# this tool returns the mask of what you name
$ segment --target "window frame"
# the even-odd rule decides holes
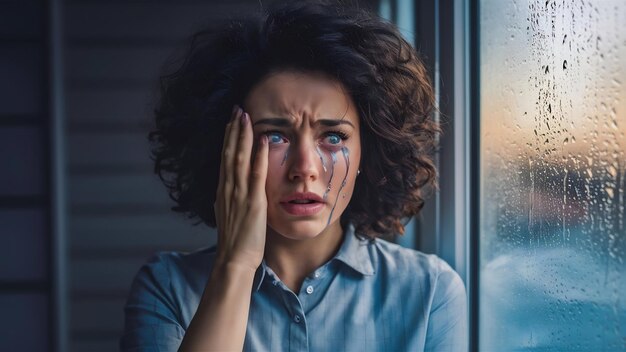
[[[434,156],[434,160],[439,173],[439,186],[426,202],[422,212],[408,223],[406,237],[397,241],[403,245],[417,249],[423,252],[436,254],[450,264],[460,275],[466,286],[468,297],[470,351],[478,351],[478,274],[480,214],[479,207],[480,154],[479,59],[479,9],[477,0],[380,0],[379,5],[382,16],[399,26],[401,31],[405,30],[397,15],[410,2],[413,7],[413,33],[404,36],[410,39],[415,38],[413,43],[430,71],[436,97],[436,110],[433,114],[434,120],[442,123],[443,134],[438,137],[439,146]]]

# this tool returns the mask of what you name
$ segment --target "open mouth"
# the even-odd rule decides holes
[[[317,201],[309,199],[304,199],[306,200],[293,200],[288,202],[288,203],[297,204],[307,204],[318,203]]]
[[[289,214],[297,216],[309,216],[317,214],[324,208],[326,203],[324,202],[323,198],[316,193],[312,192],[295,192],[283,198],[280,203],[281,207]]]
[[[292,215],[301,216],[314,215],[320,212],[324,207],[325,203],[320,202],[312,200],[293,200],[288,202],[282,202],[280,203],[283,209],[288,213]]]

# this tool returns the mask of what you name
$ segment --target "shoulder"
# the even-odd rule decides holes
[[[465,295],[465,288],[462,280],[450,265],[436,255],[432,254],[426,254],[422,252],[404,247],[379,238],[377,238],[370,247],[370,253],[376,271],[379,271],[387,277],[396,279],[401,282],[406,280],[406,284],[419,284],[422,286],[426,285],[429,289],[440,293],[452,291]]]
[[[204,248],[200,248],[190,252],[174,251],[163,251],[155,253],[152,257],[148,259],[146,265],[159,267],[160,266],[169,268],[171,270],[182,270],[193,271],[198,270],[203,271],[209,266],[211,266],[214,260],[216,251],[216,247],[208,247]]]
[[[142,305],[148,302],[158,302],[167,307],[171,312],[184,318],[196,307],[189,303],[199,301],[211,271],[215,255],[215,248],[204,248],[191,252],[158,252],[148,259],[135,276],[128,296],[127,305],[132,304]]]
[[[153,319],[157,310],[160,316],[159,320],[165,320],[176,323],[183,327],[187,325],[194,312],[202,294],[210,273],[215,252],[213,248],[204,248],[189,253],[181,252],[159,252],[150,257],[134,277],[126,303],[127,322],[145,319],[149,321]]]
[[[184,336],[184,332],[194,314],[209,275],[214,251],[210,247],[189,253],[175,252],[160,252],[153,255],[139,270],[132,283],[125,306],[125,319],[124,332],[120,340],[120,350],[125,351],[136,350],[150,346],[159,346],[168,350],[176,350]]]
[[[378,266],[388,267],[391,270],[398,270],[403,271],[407,270],[413,272],[419,271],[425,274],[437,276],[443,273],[455,271],[443,260],[434,254],[428,254],[392,243],[383,239],[377,238],[370,247],[372,257]]]
[[[151,257],[147,261],[138,272],[135,280],[144,279],[152,281],[158,284],[170,286],[170,288],[182,285],[201,286],[203,287],[210,274],[215,257],[215,247],[208,247],[189,252],[164,251],[156,253]]]

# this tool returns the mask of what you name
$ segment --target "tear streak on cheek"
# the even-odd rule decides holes
[[[318,145],[316,148],[316,150],[319,156],[322,163],[323,169],[325,173],[327,172],[326,159],[325,159],[323,154]]]
[[[330,224],[331,219],[341,193],[346,184],[347,177],[349,172],[350,165],[349,156],[349,152],[348,148],[344,146],[341,150],[343,156],[346,163],[346,172],[336,196],[335,201],[331,210],[326,227]],[[333,157],[333,173],[334,171],[334,167],[336,159],[335,152],[330,152]],[[329,192],[331,185],[329,181],[328,188]]]
[[[334,175],[335,165],[337,161],[336,154],[336,153],[332,151],[330,152],[332,163],[331,172],[329,180],[325,191],[323,197],[323,199],[326,203],[328,195],[331,189],[331,186]],[[325,173],[327,172],[326,159],[318,146],[316,149],[322,161],[323,168]]]
[[[288,156],[290,148],[290,146],[288,146],[284,154],[284,156],[281,163],[281,166],[283,166]]]
[[[285,150],[274,148],[275,147],[270,147],[268,158],[268,174],[275,172],[281,168],[285,164],[289,151],[289,147],[283,149]]]
[[[346,171],[336,196],[326,225],[327,226],[329,225],[340,195],[346,184],[346,182],[349,172],[350,166],[349,149],[345,146],[341,148],[341,152],[346,164]],[[327,201],[328,196],[332,189],[332,182],[334,177],[335,169],[338,160],[337,157],[337,151],[328,151],[332,163],[330,166],[330,175],[325,192],[322,200]],[[323,168],[325,174],[327,174],[329,169],[328,158],[318,145],[316,151],[320,158]],[[284,166],[289,154],[290,146],[288,146],[280,159],[280,167]],[[270,157],[270,164],[277,164],[279,153],[272,153],[275,155]]]

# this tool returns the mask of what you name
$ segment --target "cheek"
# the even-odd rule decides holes
[[[273,190],[275,190],[279,187],[281,183],[284,178],[284,174],[286,171],[286,169],[283,164],[284,164],[285,154],[288,152],[286,147],[274,147],[270,146],[268,157],[268,167],[266,185],[266,190],[269,197]]]
[[[352,158],[349,147],[344,147],[342,148],[334,148],[332,149],[318,148],[317,152],[320,156],[326,170],[323,177],[330,187],[329,193],[336,193],[343,187],[348,186],[352,181],[353,167],[351,164],[351,158]]]
[[[289,148],[286,146],[270,146],[268,156],[268,165],[269,169],[268,172],[275,171],[283,166],[286,156],[288,156]]]

